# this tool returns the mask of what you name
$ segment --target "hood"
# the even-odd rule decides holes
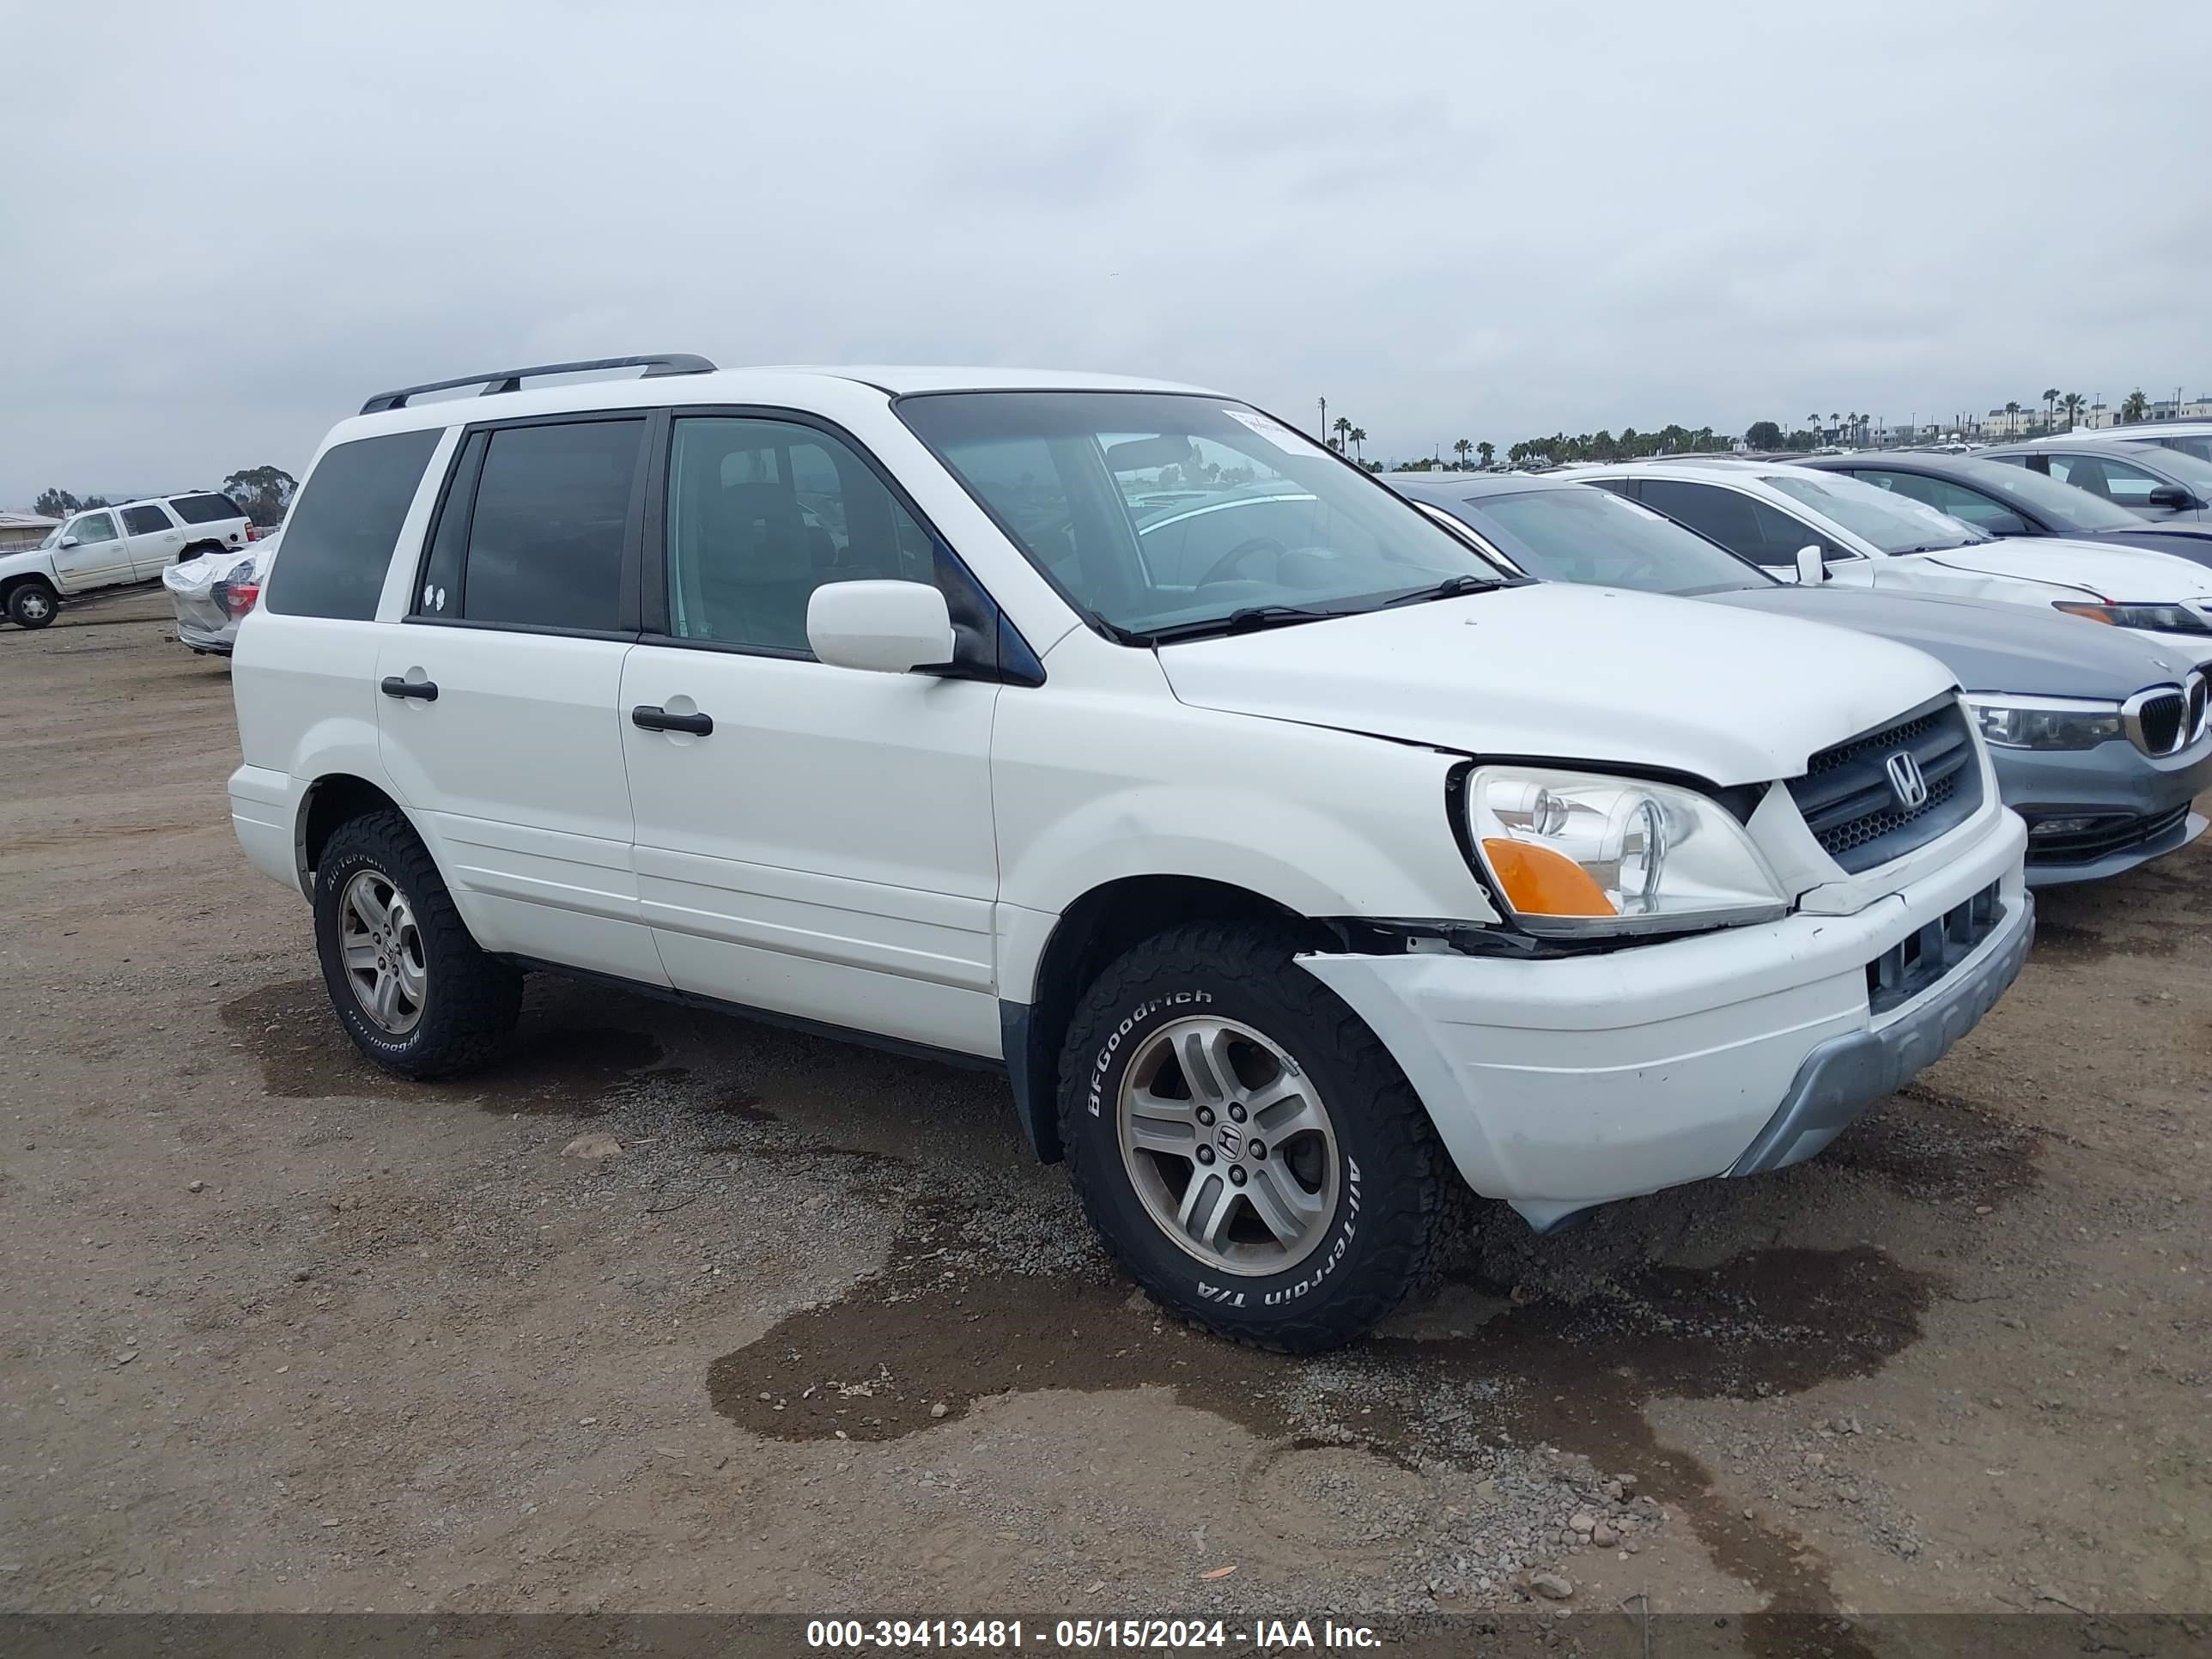
[[[1815,588],[1771,586],[1705,596],[1705,602],[1861,630],[1927,653],[1944,664],[1966,690],[2119,702],[2149,685],[2181,680],[2195,664],[2160,649],[2131,633],[2025,605],[1910,593],[1888,593],[1832,584]]]
[[[2038,581],[2083,592],[2110,602],[2160,603],[2212,597],[2212,569],[2175,555],[2105,541],[2015,538],[1912,556],[1948,568]]]
[[[2212,563],[2212,523],[2169,520],[2143,521],[2140,526],[2102,531],[2083,538],[2098,545],[2128,545],[2172,554],[2202,564]]]
[[[1535,584],[1238,635],[1164,644],[1156,653],[1175,696],[1189,705],[1419,742],[1456,752],[1607,763],[1624,768],[1684,771],[1723,787],[1796,776],[1814,751],[1878,726],[1951,687],[1950,672],[1922,653],[1863,634],[1666,596],[1565,584]]]

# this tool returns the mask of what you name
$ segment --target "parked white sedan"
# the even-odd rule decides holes
[[[258,602],[262,578],[283,532],[279,528],[241,550],[206,553],[166,568],[161,575],[177,616],[179,641],[198,653],[230,655],[234,647],[239,622]]]
[[[1573,470],[1573,481],[1594,483],[1658,510],[1764,567],[1862,586],[2036,605],[2130,630],[2196,664],[2212,658],[2212,568],[2157,550],[2053,538],[2000,539],[1929,507],[1849,477],[1805,467],[1717,460],[1638,463]]]

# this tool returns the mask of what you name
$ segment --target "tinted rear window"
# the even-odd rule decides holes
[[[632,420],[568,422],[501,428],[491,433],[473,504],[463,575],[460,615],[468,621],[591,630],[613,630],[617,625],[621,565],[646,422]]]
[[[227,496],[218,494],[202,494],[173,498],[169,504],[179,518],[187,524],[201,524],[246,517],[242,509]]]
[[[147,504],[124,508],[124,519],[127,532],[134,535],[161,532],[172,528],[171,523],[157,505]]]
[[[264,607],[273,612],[355,620],[373,618],[398,534],[443,430],[434,428],[355,441],[330,449],[310,476],[289,515],[280,553],[276,558],[264,597]]]

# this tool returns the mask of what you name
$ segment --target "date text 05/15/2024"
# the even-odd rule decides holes
[[[1082,1619],[1050,1621],[997,1619],[877,1620],[815,1620],[806,1625],[807,1646],[824,1650],[982,1649],[1083,1651],[1102,1650],[1167,1650],[1253,1646],[1264,1650],[1307,1648],[1368,1649],[1382,1646],[1382,1640],[1370,1626],[1338,1624],[1332,1620],[1261,1620],[1243,1627],[1218,1619]]]

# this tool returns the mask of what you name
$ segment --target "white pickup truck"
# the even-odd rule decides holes
[[[35,548],[0,556],[0,602],[10,620],[27,629],[44,627],[53,620],[62,598],[100,587],[157,579],[167,566],[204,553],[242,549],[253,535],[247,515],[225,495],[194,491],[79,511],[61,523]]]

